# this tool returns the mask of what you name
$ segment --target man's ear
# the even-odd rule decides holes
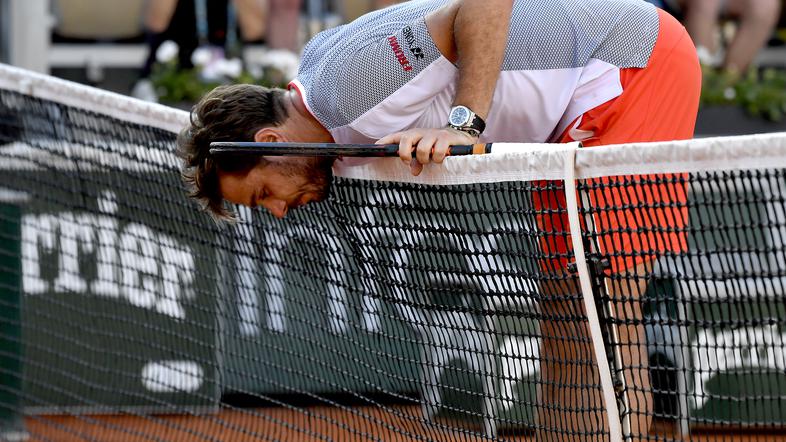
[[[254,138],[254,142],[285,142],[288,140],[283,133],[276,127],[266,127],[261,129],[260,129],[255,133]]]

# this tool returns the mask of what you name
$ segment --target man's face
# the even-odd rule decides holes
[[[332,165],[335,160],[330,158],[270,157],[266,157],[268,163],[258,165],[246,173],[242,172],[219,172],[219,186],[224,199],[230,202],[251,207],[262,206],[278,218],[283,218],[289,210],[306,204],[310,202],[321,201],[328,197],[332,176]]]

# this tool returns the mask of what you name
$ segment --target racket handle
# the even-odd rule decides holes
[[[284,156],[336,156],[359,157],[393,157],[398,156],[399,145],[395,144],[382,145],[366,144],[307,143],[292,143],[246,142],[211,142],[210,147],[210,155],[251,155]],[[492,143],[479,143],[472,145],[456,145],[449,148],[448,155],[453,156],[469,155],[490,153],[492,149]]]
[[[458,145],[449,147],[448,155],[454,156],[467,155],[474,155],[491,153],[492,147],[492,143],[478,143],[471,145]]]
[[[478,143],[470,145],[454,145],[449,147],[448,150],[447,156],[455,156],[474,155],[491,153],[492,149],[492,143]],[[395,144],[389,144],[380,146],[384,151],[384,156],[389,157],[393,157],[398,156],[399,145]],[[414,157],[415,148],[413,148],[413,155]]]

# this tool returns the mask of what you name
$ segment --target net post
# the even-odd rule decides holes
[[[607,416],[609,434],[611,442],[622,442],[624,439],[617,399],[614,387],[614,383],[604,342],[602,330],[596,306],[593,284],[582,236],[577,193],[576,162],[576,154],[580,145],[576,143],[565,150],[564,176],[564,185],[566,197],[566,208],[568,216],[571,240],[575,258],[576,269],[578,274],[583,301],[585,306],[590,334],[598,366],[602,392]]]

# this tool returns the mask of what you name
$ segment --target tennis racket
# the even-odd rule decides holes
[[[358,157],[398,157],[399,144],[378,145],[372,144],[305,143],[277,142],[211,142],[209,154],[216,156],[229,155],[291,156],[329,156]],[[450,146],[448,156],[485,154],[491,153],[493,143],[481,143],[470,145],[460,145]]]

